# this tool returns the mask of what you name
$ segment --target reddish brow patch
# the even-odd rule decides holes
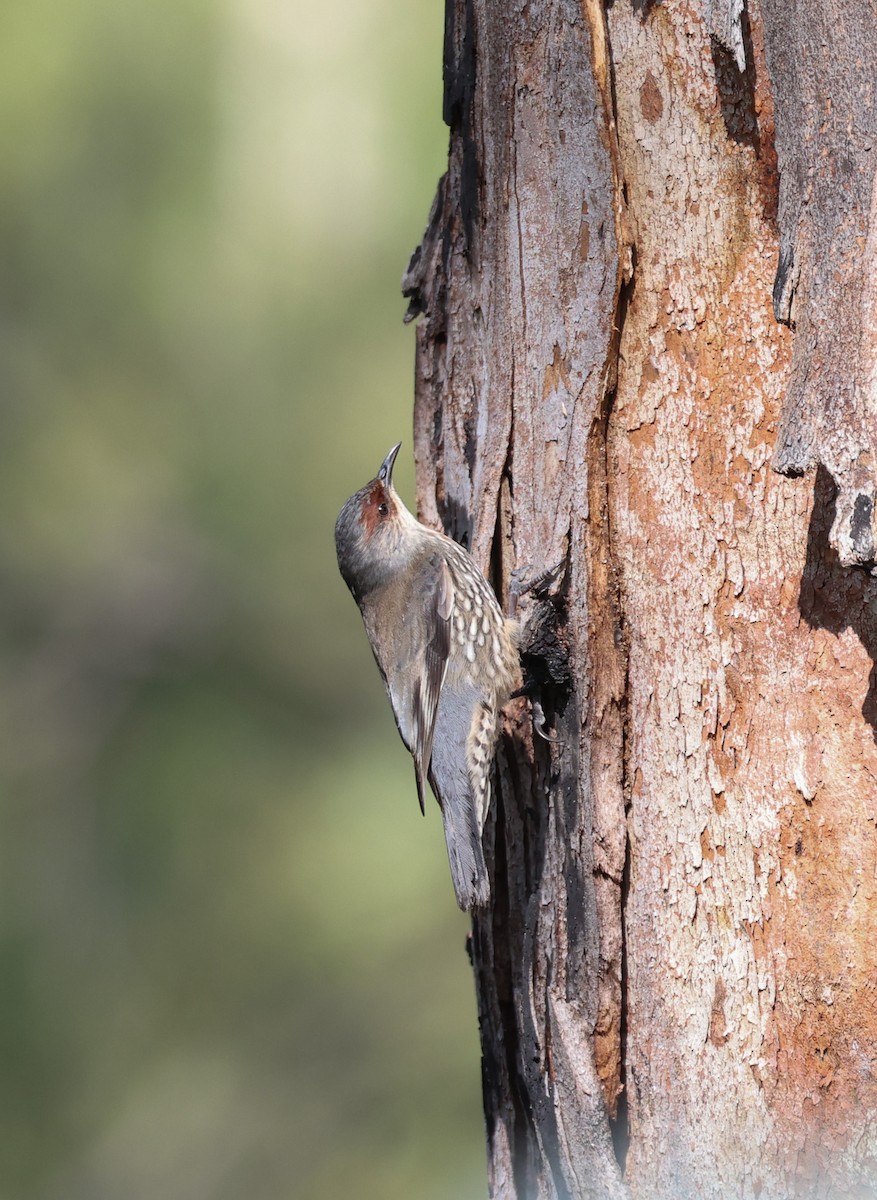
[[[374,533],[383,518],[378,510],[380,505],[389,503],[389,498],[383,484],[379,481],[375,481],[370,490],[364,498],[362,504],[361,516],[364,533],[370,538]]]

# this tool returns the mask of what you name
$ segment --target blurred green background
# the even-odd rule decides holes
[[[442,7],[438,0],[292,0],[5,0],[0,19],[0,506],[0,670],[2,905],[0,912],[0,1196],[1,1200],[473,1199],[486,1193],[474,995],[435,807],[420,819],[409,758],[399,742],[355,607],[336,572],[332,529],[341,502],[372,475],[392,442],[405,440],[398,479],[410,499],[413,333],[403,327],[399,279],[424,226],[447,149],[441,114]]]

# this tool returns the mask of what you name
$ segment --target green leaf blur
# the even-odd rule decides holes
[[[0,909],[0,1200],[338,1200],[463,1200],[484,1194],[476,1025],[463,919],[454,906],[437,809],[419,818],[409,758],[399,742],[355,607],[336,572],[332,531],[339,505],[374,472],[392,442],[405,441],[398,479],[409,497],[413,334],[402,326],[401,274],[424,226],[447,146],[441,114],[442,5],[388,0],[280,4],[273,0],[5,0],[0,36],[0,669],[2,905]]]

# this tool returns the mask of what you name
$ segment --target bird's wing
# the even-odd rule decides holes
[[[414,759],[418,796],[420,807],[424,811],[424,783],[429,771],[439,698],[446,673],[451,644],[451,622],[454,600],[454,587],[450,571],[444,557],[436,553],[429,563],[423,591],[427,598],[426,609],[425,650],[422,674],[415,680],[413,695],[414,734],[412,752]]]

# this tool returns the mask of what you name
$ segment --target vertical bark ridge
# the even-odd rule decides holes
[[[417,331],[415,450],[421,515],[467,541],[482,565],[492,562],[498,593],[506,593],[511,566],[528,566],[534,574],[562,562],[564,569],[552,594],[531,596],[525,656],[541,679],[542,701],[559,741],[534,743],[528,706],[522,700],[511,711],[496,774],[493,908],[474,919],[471,945],[482,1035],[491,1194],[504,1197],[621,1196],[624,1192],[609,1130],[606,1101],[615,1110],[620,1066],[620,884],[624,861],[623,800],[620,786],[618,680],[612,574],[606,542],[605,394],[612,383],[623,244],[604,12],[596,0],[508,6],[496,0],[449,0],[445,51],[446,115],[451,131],[449,162],[425,235],[402,284],[420,321]]]

